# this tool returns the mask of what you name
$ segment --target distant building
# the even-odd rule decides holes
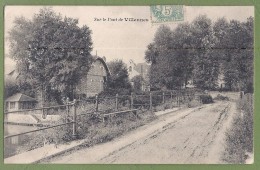
[[[138,75],[140,75],[140,74],[136,69],[136,65],[131,59],[129,62],[128,71],[130,81],[133,77],[134,77]]]
[[[94,62],[93,62],[89,71],[83,76],[78,84],[75,89],[76,96],[78,96],[78,98],[82,98],[94,96],[103,91],[105,87],[107,84],[108,79],[110,75],[110,72],[105,62],[105,58],[103,57],[104,58],[97,57]]]
[[[19,74],[17,71],[18,70],[13,69],[12,71],[7,74],[6,73],[5,79],[8,80],[14,81],[18,78]]]
[[[145,80],[142,83],[142,91],[150,91],[149,78],[148,74],[150,69],[150,65],[149,65],[146,63],[139,63],[135,64],[132,59],[131,61],[130,59],[128,68],[129,78],[130,80],[136,76],[140,75]],[[134,83],[132,82],[131,83],[134,87]]]
[[[24,94],[20,93],[17,93],[9,97],[5,100],[5,110],[8,111],[16,111],[20,110],[29,109],[35,108],[36,104],[37,104],[37,100]]]
[[[218,84],[218,88],[221,90],[225,89],[226,87],[226,85],[224,79],[224,74],[222,73],[220,73],[218,77],[218,82],[217,80]]]
[[[91,66],[91,67],[87,73],[81,77],[80,82],[75,86],[77,87],[72,88],[74,92],[74,97],[80,98],[84,98],[94,96],[99,93],[102,92],[107,84],[108,78],[110,76],[110,72],[107,66],[105,61],[105,57],[101,58],[102,57],[93,56],[95,59]],[[12,81],[16,81],[19,75],[19,73],[15,70],[14,70],[5,75],[5,79],[7,80],[8,79]],[[42,100],[39,94],[38,104],[41,105]]]

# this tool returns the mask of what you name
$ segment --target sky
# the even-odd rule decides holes
[[[101,57],[105,56],[108,62],[117,59],[122,59],[125,63],[129,64],[129,60],[131,59],[136,63],[145,62],[144,57],[147,45],[152,42],[156,31],[160,24],[153,25],[151,22],[150,13],[150,6],[53,6],[52,8],[56,13],[60,13],[63,17],[65,16],[79,19],[79,26],[87,25],[92,31],[93,50],[91,54],[95,55],[96,54]],[[198,16],[201,15],[207,15],[213,22],[220,18],[224,17],[229,20],[236,19],[234,20],[244,21],[249,17],[254,15],[254,7],[252,6],[185,6],[185,14],[184,12],[185,22],[190,22]],[[13,26],[13,22],[16,17],[24,16],[26,18],[31,19],[35,13],[38,13],[42,6],[5,6],[5,54],[9,54],[8,32]],[[95,18],[107,19],[110,18],[128,18],[126,17],[138,19],[148,19],[148,22],[102,21],[95,21]],[[11,71],[14,68],[15,62],[9,58],[5,57],[5,72]],[[166,24],[174,29],[180,22]]]

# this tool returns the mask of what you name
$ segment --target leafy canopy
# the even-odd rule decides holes
[[[197,87],[203,89],[214,89],[218,88],[220,79],[222,78],[228,90],[243,90],[251,92],[253,91],[253,17],[248,18],[246,22],[241,22],[234,20],[228,21],[224,18],[220,18],[214,24],[205,14],[196,18],[190,23],[181,23],[173,30],[166,26],[159,27],[154,37],[153,42],[149,44],[145,53],[145,58],[148,63],[151,63],[151,67],[149,75],[150,83],[152,89],[179,89],[187,86],[188,82],[192,82]]]
[[[112,91],[115,91],[115,93],[119,93],[120,94],[125,93],[129,93],[131,90],[131,85],[129,79],[128,71],[127,69],[127,65],[121,60],[117,59],[107,63],[107,64],[111,74],[109,80],[108,85],[108,89]]]
[[[23,16],[15,19],[13,28],[9,31],[10,49],[10,55],[17,63],[17,69],[20,74],[19,79],[24,82],[28,82],[36,89],[41,89],[47,94],[51,94],[51,91],[55,90],[61,92],[66,92],[69,88],[77,83],[82,74],[88,70],[92,61],[90,53],[92,49],[91,30],[85,25],[81,27],[78,26],[78,20],[73,18],[65,17],[63,18],[60,14],[56,14],[51,8],[43,8],[38,13],[33,16],[32,20],[25,19]]]

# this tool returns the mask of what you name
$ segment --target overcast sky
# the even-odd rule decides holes
[[[128,63],[131,58],[135,63],[144,62],[144,55],[147,45],[153,41],[154,34],[159,25],[152,25],[150,21],[150,6],[73,6],[54,6],[53,8],[55,12],[59,13],[63,16],[65,16],[79,19],[79,26],[86,25],[92,30],[93,49],[92,54],[96,53],[100,56],[105,56],[108,62],[114,59],[123,59],[124,62]],[[196,17],[200,15],[206,14],[213,22],[222,17],[226,17],[228,20],[235,19],[241,21],[245,21],[247,17],[254,16],[254,8],[249,6],[228,6],[224,7],[218,6],[213,7],[185,6],[185,21],[191,22]],[[43,7],[40,6],[5,6],[5,53],[8,54],[8,42],[7,38],[9,29],[12,28],[15,17],[23,16],[29,19]],[[129,17],[139,19],[148,19],[148,22],[122,22],[94,21],[94,18],[122,18]],[[6,58],[5,63],[6,72],[12,68],[13,68],[14,64],[11,60]],[[174,29],[178,23],[173,23],[168,25]]]

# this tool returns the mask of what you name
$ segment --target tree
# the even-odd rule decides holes
[[[149,77],[150,83],[152,89],[172,89],[176,87],[176,86],[179,87],[180,85],[178,78],[181,77],[176,73],[180,71],[173,66],[177,66],[175,62],[173,62],[175,57],[173,46],[172,46],[174,38],[173,39],[173,34],[169,27],[165,26],[161,26],[157,31],[154,38],[154,42],[149,45],[147,50],[145,53],[145,58],[148,63],[151,63],[151,68],[149,73]]]
[[[192,37],[191,39],[194,58],[193,63],[194,67],[193,72],[193,81],[196,86],[202,89],[214,89],[217,87],[219,72],[219,67],[218,56],[215,50],[217,41],[212,28],[212,24],[211,20],[204,15],[203,15],[196,18],[195,19],[191,24],[192,24]]]
[[[134,76],[131,80],[132,83],[133,81],[133,90],[136,92],[141,92],[142,91],[142,87],[144,84],[144,78],[140,75],[136,75],[138,76]]]
[[[151,87],[153,89],[178,89],[182,87],[186,87],[188,81],[193,80],[194,85],[199,88],[212,90],[218,88],[219,79],[224,76],[225,83],[230,90],[242,90],[250,92],[253,92],[253,17],[248,18],[246,22],[241,22],[234,20],[228,21],[224,18],[220,18],[214,23],[205,15],[196,17],[191,23],[185,23],[179,24],[173,31],[169,27],[163,26],[159,27],[154,37],[153,42],[149,44],[145,53],[145,58],[147,62],[151,64],[151,69],[149,75]]]
[[[190,49],[191,44],[190,43],[191,29],[189,23],[184,23],[178,25],[176,29],[172,31],[169,27],[163,26],[158,29],[155,35],[154,42],[149,45],[147,50],[145,54],[145,58],[148,63],[151,63],[151,67],[149,77],[151,85],[153,89],[179,89],[183,86],[186,86],[188,81],[191,77],[192,65],[192,58],[190,54],[191,50]]]
[[[193,61],[192,52],[191,35],[191,25],[188,23],[184,23],[178,25],[173,34],[173,42],[172,46],[173,46],[174,57],[170,58],[172,59],[171,63],[174,69],[173,72],[175,76],[175,79],[179,81],[179,86],[183,86],[183,84],[185,88],[188,82],[192,77],[192,73],[193,67],[192,63]]]
[[[242,90],[248,92],[253,92],[253,17],[249,17],[246,22],[240,22],[232,19],[229,23],[223,19],[218,20],[215,24],[214,28],[219,41],[218,47],[226,50],[222,50],[222,59],[221,63],[224,76],[224,80],[229,90]]]
[[[5,85],[4,98],[6,99],[10,96],[11,96],[16,93],[18,92],[18,85],[14,82],[16,81],[13,81],[10,79],[5,78]]]
[[[108,86],[106,90],[110,90],[115,92],[116,93],[124,94],[125,93],[129,93],[131,90],[131,85],[129,79],[127,67],[127,65],[121,60],[120,60],[117,59],[112,61],[107,64],[111,74],[108,82]]]
[[[51,99],[57,97],[52,95],[55,92],[63,93],[69,95],[73,86],[77,84],[82,74],[88,70],[92,61],[90,53],[92,49],[91,31],[87,26],[79,27],[78,24],[78,20],[57,15],[51,8],[43,8],[36,14],[34,16],[32,20],[28,20],[23,17],[16,18],[14,22],[14,26],[9,33],[10,45],[10,53],[12,57],[17,63],[17,69],[20,74],[19,79],[21,81],[30,83],[37,91],[41,91],[43,98]]]

